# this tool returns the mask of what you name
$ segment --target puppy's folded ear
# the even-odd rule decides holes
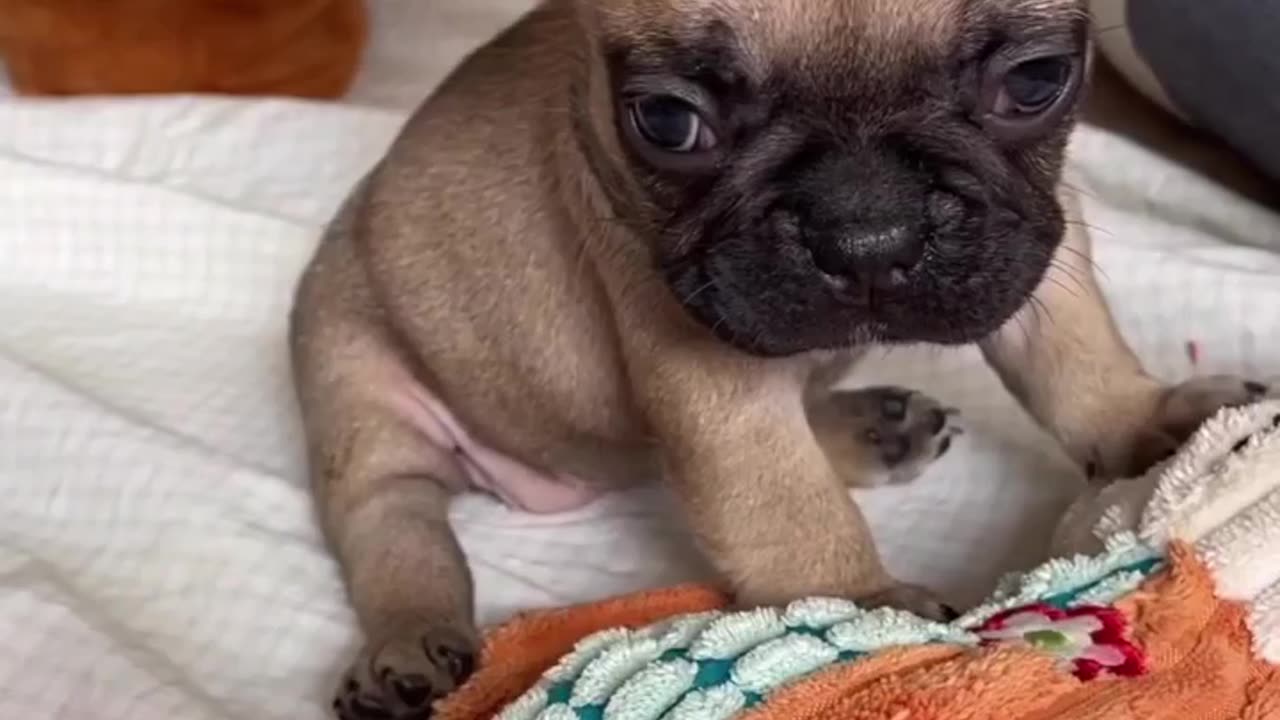
[[[582,28],[592,38],[611,36],[628,27],[628,22],[632,28],[639,27],[635,24],[638,19],[635,4],[632,0],[562,0],[570,5]]]
[[[571,5],[589,36],[609,44],[648,45],[682,35],[685,30],[701,27],[713,21],[724,19],[722,4],[697,0],[560,0]]]
[[[605,2],[594,2],[590,0],[562,0],[563,5],[568,7],[573,15],[577,18],[583,29],[594,34],[600,25],[601,6],[605,5]]]

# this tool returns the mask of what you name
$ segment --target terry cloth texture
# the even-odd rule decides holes
[[[889,649],[855,661],[842,663],[781,689],[750,709],[732,698],[712,697],[683,715],[666,717],[760,720],[1012,720],[1036,718],[1179,720],[1261,720],[1280,716],[1280,675],[1275,667],[1253,654],[1245,606],[1215,597],[1213,577],[1189,545],[1171,545],[1168,568],[1115,605],[1129,625],[1132,642],[1142,650],[1146,665],[1141,676],[1083,680],[1065,669],[1053,654],[1028,644],[1003,644],[978,647],[956,644],[911,645]],[[724,598],[706,588],[686,587],[520,617],[488,638],[485,664],[469,684],[445,702],[436,716],[442,720],[487,720],[506,709],[500,718],[529,716],[541,720],[575,720],[584,716],[610,720],[638,720],[659,715],[634,713],[624,707],[581,714],[562,704],[537,710],[526,702],[507,707],[554,668],[560,653],[569,653],[576,642],[596,632],[639,627],[676,613],[695,617],[723,606]]]
[[[480,673],[440,709],[445,720],[599,720],[699,720],[821,718],[882,720],[948,718],[1280,718],[1280,563],[1280,401],[1224,411],[1204,425],[1178,453],[1143,477],[1081,499],[1065,522],[1103,537],[1101,553],[1052,559],[1031,572],[1008,576],[985,603],[949,625],[937,624],[895,610],[864,610],[845,600],[809,599],[785,607],[730,612],[722,595],[708,588],[688,587],[521,617],[490,636]]]

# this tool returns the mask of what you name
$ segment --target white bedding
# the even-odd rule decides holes
[[[502,24],[488,4],[428,3],[436,9],[378,0],[381,42],[351,105],[194,98],[0,104],[0,717],[111,720],[322,717],[333,678],[357,641],[338,578],[311,522],[283,338],[292,285],[336,203],[382,150],[402,119],[402,108],[423,92],[468,45]],[[1280,219],[1112,137],[1088,131],[1077,138],[1072,169],[1099,234],[1097,257],[1123,328],[1155,370],[1173,380],[1191,374],[1184,346],[1191,339],[1203,347],[1199,372],[1280,373],[1280,256],[1247,245],[1280,248]],[[938,586],[959,602],[974,600],[1001,572],[1037,561],[1056,515],[1074,490],[1072,476],[971,351],[903,350],[867,364],[856,379],[901,381],[963,407],[971,433],[917,485],[862,496],[888,562],[902,577]],[[544,519],[513,514],[480,497],[460,501],[453,516],[475,568],[483,621],[496,621],[521,608],[566,603],[699,575],[656,490],[611,497],[575,514]],[[461,35],[427,21],[435,45],[410,37],[415,26],[399,12],[466,23]],[[431,57],[407,52],[395,32]]]

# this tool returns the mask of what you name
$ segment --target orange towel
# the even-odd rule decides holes
[[[1188,546],[1172,546],[1169,567],[1116,605],[1130,621],[1133,641],[1147,654],[1148,672],[1139,678],[1108,677],[1082,682],[1049,657],[1031,648],[1006,646],[977,649],[937,645],[897,649],[828,670],[774,694],[763,704],[744,713],[744,720],[1001,720],[1065,718],[1073,720],[1280,720],[1280,676],[1276,668],[1254,657],[1244,608],[1215,598],[1212,579]],[[442,703],[436,716],[441,720],[486,720],[523,693],[579,639],[609,627],[638,627],[675,615],[725,607],[726,597],[704,587],[685,587],[620,598],[573,608],[527,614],[494,631],[487,640],[482,667],[468,684]]]
[[[0,0],[0,58],[6,62],[14,86],[24,94],[55,95],[145,93],[202,93],[280,95],[326,98],[341,96],[353,79],[366,42],[366,0]]]

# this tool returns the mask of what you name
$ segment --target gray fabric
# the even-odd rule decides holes
[[[1274,177],[1280,180],[1280,0],[1129,0],[1127,23],[1137,51],[1143,56],[1175,104],[1196,123],[1217,134]]]

